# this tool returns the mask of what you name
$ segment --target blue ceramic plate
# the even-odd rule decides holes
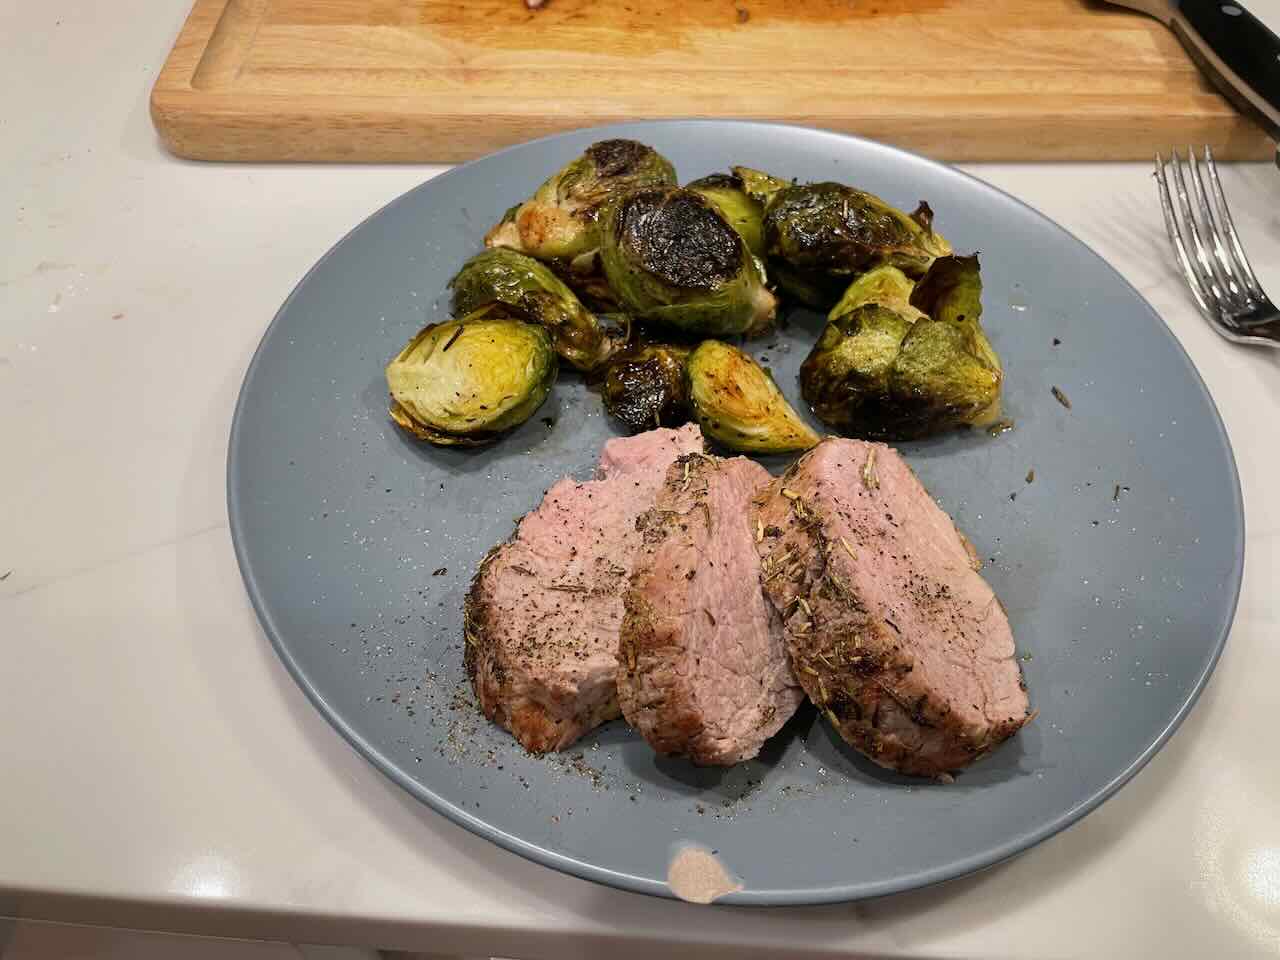
[[[1200,378],[1157,314],[1113,269],[1068,233],[1014,199],[953,169],[881,144],[809,129],[731,122],[645,122],[575,133],[528,143],[459,167],[406,194],[351,231],[302,281],[270,325],[246,376],[231,436],[228,479],[231,527],[247,587],[271,643],[318,709],[381,771],[446,817],[516,853],[571,874],[637,891],[669,896],[665,873],[674,849],[690,841],[716,850],[744,887],[726,903],[797,904],[875,897],[959,876],[1024,851],[1098,807],[1152,757],[1187,714],[1223,649],[1242,576],[1243,518],[1237,475],[1225,431]],[[421,326],[447,315],[446,283],[502,213],[593,140],[619,136],[644,140],[672,159],[684,181],[739,163],[806,180],[835,179],[857,184],[908,210],[925,198],[957,251],[981,251],[985,288],[984,324],[1006,367],[1006,411],[1017,426],[1005,435],[958,434],[902,447],[909,462],[986,558],[985,574],[1009,610],[1038,720],[947,787],[886,774],[850,750],[807,708],[755,760],[723,771],[658,758],[619,721],[602,728],[564,755],[534,759],[476,713],[462,666],[461,602],[477,562],[562,474],[587,475],[616,427],[578,377],[565,372],[542,410],[503,441],[479,451],[439,449],[407,439],[387,419],[383,366]],[[820,328],[820,317],[798,310],[785,331],[752,344],[798,409],[797,369]],[[1055,385],[1071,400],[1069,410],[1050,394]]]

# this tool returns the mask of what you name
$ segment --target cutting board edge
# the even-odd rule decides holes
[[[195,72],[209,44],[230,0],[195,0],[157,76],[152,90],[179,91],[195,91],[192,82]]]
[[[290,110],[288,98],[245,108],[190,90],[155,87],[151,100],[153,122],[167,150],[184,159],[225,162],[457,163],[524,141],[560,132],[629,121],[683,119],[688,117],[602,112],[555,119],[525,114],[479,115],[462,111],[428,117],[391,107],[317,117],[296,102]],[[706,119],[741,119],[819,127],[884,142],[949,162],[1091,161],[1147,160],[1174,145],[1209,143],[1221,160],[1266,161],[1275,150],[1264,133],[1243,116],[1163,118],[1161,128],[1147,127],[1143,117],[1064,114],[1059,116],[1011,117],[959,113],[953,110],[932,117],[800,116],[710,116]]]
[[[428,115],[414,109],[415,97],[346,97],[349,109],[334,110],[331,98],[303,95],[238,97],[220,88],[239,65],[236,51],[251,41],[266,0],[196,0],[150,92],[150,114],[165,149],[184,159],[223,162],[451,163],[464,161],[522,141],[554,133],[633,120],[678,119],[658,114],[604,109],[557,118],[532,113],[483,114],[474,105]],[[1057,114],[1029,111],[1024,116],[997,115],[995,111],[948,102],[929,115],[859,115],[829,111],[821,116],[707,115],[711,119],[751,119],[820,127],[882,141],[951,162],[1090,161],[1145,160],[1175,144],[1208,143],[1222,160],[1270,160],[1275,149],[1263,131],[1223,102],[1221,112],[1188,109],[1181,117],[1168,101],[1147,106],[1148,113],[1090,109],[1087,98],[1078,98]],[[1158,117],[1165,123],[1162,132],[1143,128]],[[219,73],[214,82],[200,84],[200,76]]]

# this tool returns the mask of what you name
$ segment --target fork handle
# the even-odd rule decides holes
[[[1245,113],[1256,119],[1274,140],[1280,141],[1280,38],[1235,0],[1178,0],[1171,25],[1174,31],[1195,62],[1227,98]]]

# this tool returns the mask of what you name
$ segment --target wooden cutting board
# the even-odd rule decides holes
[[[165,144],[182,157],[235,161],[459,161],[539,135],[613,121],[696,116],[779,120],[856,133],[950,160],[1148,159],[1173,145],[1210,143],[1221,158],[1269,159],[1272,151],[1263,133],[1206,85],[1171,33],[1155,20],[1093,0],[553,0],[534,13],[519,0],[198,0],[152,92],[152,116]]]

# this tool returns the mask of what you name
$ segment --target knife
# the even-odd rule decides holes
[[[1280,142],[1280,38],[1236,0],[1111,0],[1155,17],[1170,27],[1198,66],[1227,98],[1244,113],[1254,118],[1273,139]],[[1280,166],[1280,149],[1278,145],[1276,161]]]

